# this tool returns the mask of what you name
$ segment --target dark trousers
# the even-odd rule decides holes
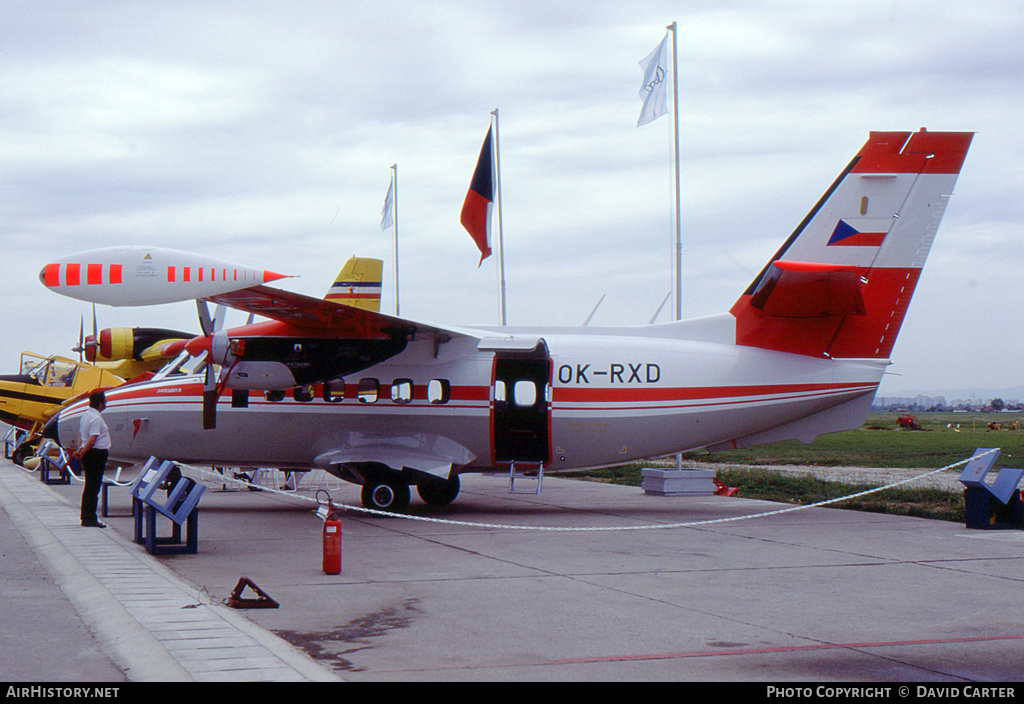
[[[97,511],[98,499],[109,450],[93,448],[84,453],[81,460],[84,476],[84,487],[81,502],[81,524],[86,525],[98,522]]]

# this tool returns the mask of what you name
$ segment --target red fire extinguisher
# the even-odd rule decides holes
[[[342,536],[341,523],[332,507],[324,522],[323,529],[323,573],[332,575],[340,574],[342,569]]]

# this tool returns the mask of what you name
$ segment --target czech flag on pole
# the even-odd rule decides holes
[[[481,253],[481,262],[491,255],[490,238],[491,231],[490,222],[494,197],[492,157],[492,132],[489,128],[480,153],[470,186],[465,198],[461,213],[461,222],[473,239]]]

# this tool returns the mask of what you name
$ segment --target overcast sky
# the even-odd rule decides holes
[[[508,324],[581,325],[601,297],[592,325],[646,324],[671,288],[674,239],[671,114],[639,128],[641,60],[660,42],[668,24],[678,21],[685,318],[726,311],[874,130],[961,130],[978,132],[898,341],[882,392],[946,389],[1000,389],[1024,384],[1021,273],[1024,269],[1022,174],[1024,94],[1024,8],[1019,1],[896,0],[731,2],[555,1],[196,2],[0,0],[0,241],[5,272],[0,369],[15,371],[20,350],[72,355],[82,315],[90,327],[90,307],[47,291],[36,278],[45,262],[77,251],[116,244],[174,247],[296,276],[283,286],[320,297],[350,254],[385,259],[384,311],[394,311],[393,231],[381,232],[379,219],[393,164],[398,164],[401,314],[415,319],[448,324],[498,323],[496,256],[483,262],[458,217],[492,110],[499,109]],[[99,325],[160,326],[199,330],[193,304],[151,308],[98,308]]]

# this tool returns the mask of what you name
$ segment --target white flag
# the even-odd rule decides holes
[[[393,207],[393,191],[394,183],[393,179],[389,186],[383,207],[381,213],[381,230],[384,231],[391,227],[393,223],[392,213]]]
[[[638,120],[637,127],[647,124],[668,112],[666,84],[667,78],[667,51],[669,35],[667,31],[665,36],[659,45],[645,58],[639,63],[644,72],[643,84],[639,92],[640,97],[644,101],[642,110]]]

